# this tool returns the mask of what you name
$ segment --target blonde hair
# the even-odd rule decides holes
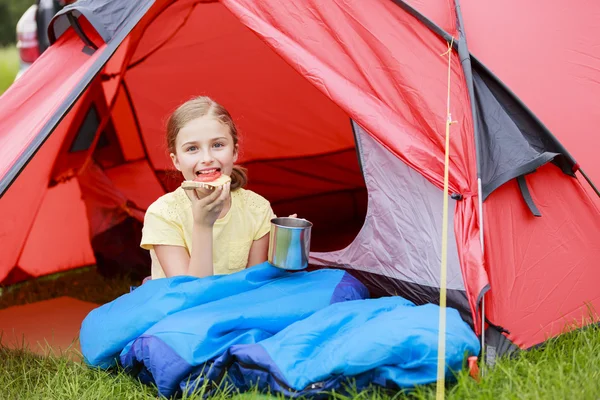
[[[215,118],[228,127],[234,143],[234,151],[238,151],[238,134],[237,129],[230,114],[223,106],[206,96],[200,96],[187,101],[177,108],[169,118],[167,124],[167,144],[168,150],[172,153],[176,154],[176,139],[180,130],[188,123],[193,120],[201,117],[208,116]],[[231,174],[231,191],[244,187],[248,181],[246,169],[238,165],[234,165]]]

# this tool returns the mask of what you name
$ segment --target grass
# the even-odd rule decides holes
[[[465,370],[460,372],[455,383],[447,384],[446,399],[600,399],[600,329],[595,325],[583,330],[577,330],[550,341],[544,347],[520,353],[514,359],[500,359],[494,369],[488,371],[479,383],[470,378]],[[62,356],[39,357],[23,349],[11,350],[0,347],[0,390],[4,399],[157,399],[156,388],[144,385],[119,370],[110,372],[93,370]],[[138,284],[124,279],[106,280],[98,275],[93,267],[75,271],[29,282],[4,289],[0,298],[0,308],[63,295],[67,295],[88,301],[106,302],[128,291],[130,284]],[[341,400],[350,399],[435,399],[435,384],[418,388],[410,394],[387,392],[376,388],[362,392],[350,391],[348,395],[332,393],[330,397]],[[263,394],[257,391],[241,394],[230,388],[212,396],[211,400],[230,398],[248,399],[282,398]],[[202,399],[202,392],[183,397],[189,399]]]
[[[12,84],[17,73],[19,68],[19,61],[18,54],[17,50],[15,46],[0,48],[0,95]]]

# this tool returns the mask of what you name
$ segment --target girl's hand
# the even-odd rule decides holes
[[[192,202],[192,210],[194,221],[194,223],[200,226],[212,228],[215,222],[218,218],[223,209],[230,194],[230,183],[225,184],[212,190],[206,189],[200,189],[185,191]]]

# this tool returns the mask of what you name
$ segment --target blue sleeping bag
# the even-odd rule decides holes
[[[334,389],[341,391],[351,378],[360,390],[372,384],[390,388],[407,388],[436,381],[437,373],[438,327],[439,307],[431,304],[418,306],[400,297],[360,300],[335,304],[289,326],[277,334],[258,343],[234,345],[215,362],[208,378],[217,381],[227,368],[227,381],[243,391],[257,385],[261,389],[269,388],[290,397],[316,395],[320,392]],[[461,318],[456,310],[447,308],[446,346],[446,377],[452,378],[451,370],[460,370],[465,355],[479,355],[480,345],[478,339],[472,330]]]
[[[217,275],[204,278],[185,276],[153,280],[149,281],[132,292],[121,296],[113,301],[91,311],[81,324],[80,341],[82,353],[87,364],[94,367],[107,368],[115,366],[119,355],[125,345],[141,335],[149,328],[166,317],[179,311],[255,289],[280,278],[290,276],[290,272],[274,267],[267,262],[230,275]]]
[[[120,361],[127,371],[135,371],[141,381],[155,383],[161,395],[168,397],[177,393],[182,385],[208,371],[212,360],[221,355],[232,345],[255,343],[270,337],[295,322],[303,319],[335,302],[367,298],[368,293],[365,287],[349,274],[339,270],[320,270],[308,273],[302,272],[278,279],[253,290],[241,293],[172,314],[154,325],[122,350]]]
[[[252,289],[208,302],[171,313],[158,321],[152,320],[152,325],[122,348],[120,361],[127,371],[146,383],[155,383],[161,395],[168,397],[177,394],[183,382],[187,382],[209,368],[214,359],[221,355],[232,345],[255,343],[270,337],[295,322],[303,319],[335,302],[368,298],[367,288],[346,272],[339,270],[319,270],[312,272],[288,273]],[[171,298],[172,293],[165,291],[159,296],[151,297],[150,302],[157,306]],[[107,317],[118,316],[108,308],[105,313]],[[106,319],[107,324],[125,325],[119,321],[110,321]],[[92,332],[91,320],[88,327],[88,334]],[[181,294],[179,287],[175,294],[179,298]],[[262,265],[258,269],[273,268]],[[189,292],[187,296],[199,296]],[[129,295],[135,295],[137,289]],[[127,336],[121,333],[120,338]]]
[[[339,270],[324,270],[290,273],[265,263],[234,274],[203,278],[179,277],[155,280],[91,312],[83,322],[80,338],[83,355],[89,365],[107,368],[115,365],[115,359],[130,373],[144,382],[156,384],[160,394],[167,397],[191,391],[208,382],[213,387],[232,382],[241,392],[257,385],[289,396],[314,395],[334,389],[339,391],[352,379],[358,390],[371,384],[394,388],[403,388],[436,381],[436,374],[439,306],[431,305],[418,306],[400,297],[369,299],[366,287],[346,272]],[[460,369],[465,355],[479,354],[479,343],[474,333],[454,309],[448,309],[446,345],[447,371]]]

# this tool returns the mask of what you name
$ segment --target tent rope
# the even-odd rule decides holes
[[[440,287],[440,305],[438,343],[437,377],[436,400],[444,399],[445,393],[445,350],[446,312],[447,270],[448,216],[449,157],[450,133],[450,125],[458,121],[452,121],[450,110],[451,80],[451,60],[453,44],[453,37],[451,43],[448,43],[448,50],[440,56],[448,55],[448,74],[447,79],[448,83],[445,138],[444,182],[443,203],[442,237],[441,260]]]

